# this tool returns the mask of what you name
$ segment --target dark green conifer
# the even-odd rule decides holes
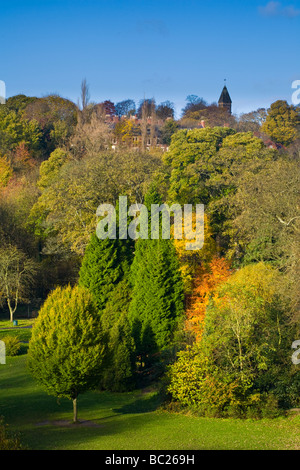
[[[103,240],[98,238],[96,234],[93,234],[89,244],[86,249],[83,259],[79,275],[79,284],[89,289],[93,295],[100,311],[104,309],[107,301],[114,289],[122,279],[128,275],[133,255],[132,240],[123,240],[107,238]]]
[[[103,330],[109,338],[107,351],[105,371],[100,380],[100,384],[103,388],[115,391],[123,391],[131,387],[134,382],[135,365],[134,361],[135,355],[134,351],[135,347],[127,317],[130,300],[130,290],[127,280],[133,255],[133,240],[123,240],[107,238],[103,240],[93,235],[87,248],[83,259],[79,277],[79,284],[89,289],[97,304],[99,311],[99,321]]]
[[[137,346],[137,353],[143,356],[145,347],[149,351],[149,343],[146,347],[146,338],[145,331],[151,329],[155,341],[151,341],[153,353],[157,350],[161,350],[168,347],[170,343],[179,320],[183,313],[183,286],[177,257],[174,244],[172,239],[140,239],[136,240],[135,257],[131,267],[132,299],[129,310],[129,317],[133,327],[133,332]],[[152,188],[145,199],[145,203],[148,208],[150,221],[150,207],[152,203],[158,204],[160,202],[157,192]]]

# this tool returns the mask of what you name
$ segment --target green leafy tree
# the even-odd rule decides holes
[[[13,169],[12,169],[10,164],[6,157],[1,157],[0,155],[0,188],[6,187],[8,184],[13,175]]]
[[[212,127],[223,126],[235,128],[236,124],[235,116],[229,114],[227,109],[219,107],[217,104],[212,104],[205,107],[201,107],[197,110],[197,106],[191,108],[180,120],[180,126],[183,128],[199,128],[199,125],[207,127]]]
[[[109,346],[112,354],[112,359],[110,368],[108,369],[110,374],[110,380],[107,381],[107,385],[111,390],[116,391],[123,392],[133,388],[135,385],[135,346],[130,327],[127,317],[122,316],[112,329],[110,333],[110,342]]]
[[[286,273],[289,279],[288,286],[282,283],[282,289],[288,289],[292,309],[295,316],[295,321],[299,323],[300,290],[299,285],[300,255],[299,251],[300,229],[299,191],[300,185],[299,165],[297,161],[289,161],[286,155],[276,161],[267,162],[265,167],[254,173],[246,173],[239,181],[238,189],[231,201],[231,237],[230,250],[244,263],[250,263],[262,261],[270,262]]]
[[[294,330],[290,326],[286,311],[286,299],[280,295],[279,287],[282,282],[282,275],[268,264],[259,263],[243,267],[218,286],[214,298],[207,305],[202,340],[179,354],[178,360],[170,369],[170,383],[169,390],[174,397],[186,405],[197,405],[207,410],[212,408],[222,413],[232,406],[245,411],[250,407],[263,406],[266,396],[274,394],[281,406],[297,404],[298,398],[295,393],[299,379],[293,370],[290,358],[290,347]]]
[[[276,142],[284,145],[288,145],[292,143],[299,135],[299,131],[300,119],[299,111],[293,105],[289,105],[286,101],[279,100],[271,104],[270,108],[268,111],[266,119],[261,128],[262,132],[263,132],[269,136]]]
[[[221,416],[225,409],[229,406],[233,406],[237,404],[238,400],[236,396],[238,384],[238,380],[224,380],[224,374],[214,362],[208,356],[202,345],[196,343],[179,352],[176,361],[169,367],[166,377],[167,391],[175,401],[184,406],[196,408],[204,415]]]
[[[219,352],[220,363],[225,363],[243,377],[249,372],[250,376],[254,371],[266,369],[274,358],[274,354],[282,340],[281,326],[282,322],[282,311],[277,293],[280,282],[280,276],[276,270],[263,263],[246,266],[236,272],[222,285],[218,289],[218,294],[216,298],[207,309],[207,317],[204,335],[210,338],[211,347]],[[220,336],[220,327],[224,332]]]
[[[106,352],[106,339],[101,329],[98,310],[92,296],[86,289],[77,286],[73,288],[69,286],[63,289],[58,288],[51,293],[40,311],[32,332],[32,337],[30,341],[28,355],[28,366],[31,373],[50,395],[67,398],[73,401],[73,423],[77,422],[77,400],[79,395],[98,386],[104,365]]]
[[[39,175],[38,186],[42,190],[49,186],[58,178],[59,172],[61,168],[70,158],[67,152],[64,149],[56,148],[50,155],[49,159],[41,163],[39,171]]]
[[[56,95],[49,95],[49,96],[38,98],[28,104],[24,110],[23,116],[31,122],[37,122],[42,132],[42,149],[44,156],[48,157],[49,154],[58,146],[63,144],[70,138],[73,133],[77,123],[78,113],[78,109],[76,105],[69,100]]]
[[[229,135],[234,134],[234,130],[227,128],[216,127],[212,128],[185,130],[180,130],[173,135],[169,150],[164,157],[164,161],[170,168],[170,184],[168,197],[172,202],[187,203],[207,203],[209,200],[209,192],[206,187],[206,182],[210,179],[213,172],[216,171],[216,165],[215,158],[224,138]]]
[[[14,111],[10,111],[5,107],[0,107],[0,148],[4,153],[8,153],[15,149],[22,141],[36,156],[40,156],[40,152],[42,137],[42,133],[37,121],[27,119]]]
[[[164,123],[162,127],[160,128],[161,140],[162,144],[169,145],[170,145],[172,136],[178,129],[179,127],[178,123],[173,119],[167,119]]]
[[[128,203],[142,202],[146,185],[162,165],[160,156],[137,152],[106,152],[86,157],[79,161],[72,160],[63,165],[59,172],[59,176],[42,193],[37,202],[33,206],[28,222],[32,230],[45,239],[44,249],[49,250],[56,245],[56,249],[65,252],[69,250],[81,256],[83,255],[88,244],[91,236],[95,232],[97,223],[96,210],[101,203],[109,203],[116,205],[119,195],[128,195]]]
[[[246,173],[240,180],[238,189],[232,201],[232,212],[235,244],[246,262],[269,261],[284,269],[293,264],[296,258],[296,254],[292,254],[291,248],[296,242],[300,218],[298,200],[299,202],[299,177],[298,164],[282,158],[276,161],[267,162],[266,166],[256,173]]]
[[[187,130],[181,130],[173,135],[169,151],[164,154],[164,163],[169,166],[169,178],[168,201],[193,204],[201,203],[206,205],[206,213],[209,217],[211,226],[216,238],[218,248],[222,253],[227,250],[231,235],[231,229],[230,225],[231,217],[230,211],[233,203],[232,199],[237,190],[241,178],[246,174],[254,174],[266,166],[268,162],[276,160],[279,154],[276,150],[267,148],[261,139],[254,136],[251,132],[239,133],[229,128],[214,127],[201,129]]]
[[[37,257],[37,242],[33,234],[27,230],[28,217],[33,206],[37,200],[39,193],[34,180],[31,179],[31,176],[27,175],[27,177],[23,176],[19,178],[13,177],[5,188],[2,188],[0,200],[0,246],[4,247],[8,245],[15,246],[33,258]]]
[[[38,98],[34,97],[29,97],[25,95],[21,94],[10,97],[6,100],[5,107],[11,111],[14,111],[21,114],[23,113],[25,109],[28,104],[33,102]]]
[[[232,275],[227,281],[219,286],[217,290],[217,295],[207,308],[204,335],[204,341],[219,367],[240,383],[243,391],[242,397],[245,399],[257,389],[262,393],[272,389],[277,392],[276,381],[281,379],[284,371],[288,375],[291,368],[289,354],[293,329],[289,324],[289,319],[287,313],[287,300],[281,295],[280,286],[284,281],[282,275],[270,265],[261,262],[243,267]]]

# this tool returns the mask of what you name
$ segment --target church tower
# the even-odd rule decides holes
[[[227,109],[229,114],[231,115],[232,113],[232,101],[231,99],[228,91],[226,85],[224,85],[224,87],[220,96],[218,103],[219,107]]]

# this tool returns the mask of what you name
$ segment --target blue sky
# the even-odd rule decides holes
[[[188,94],[196,94],[210,103],[218,100],[225,78],[233,101],[233,112],[237,114],[268,106],[277,99],[285,99],[290,103],[292,92],[291,85],[293,80],[300,79],[299,53],[300,49],[300,1],[270,2],[266,0],[240,1],[158,0],[0,0],[1,27],[0,32],[2,57],[0,79],[6,81],[7,97],[21,93],[31,96],[41,96],[51,93],[57,93],[76,102],[80,94],[80,84],[84,77],[88,82],[92,101],[98,102],[109,99],[115,102],[130,98],[138,101],[144,97],[155,98],[157,103],[167,100],[174,101],[178,118]]]

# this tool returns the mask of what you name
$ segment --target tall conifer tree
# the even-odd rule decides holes
[[[183,312],[183,285],[173,240],[169,239],[152,239],[139,238],[136,242],[135,257],[131,267],[132,299],[129,309],[129,318],[131,322],[137,347],[137,353],[144,356],[166,348],[170,344],[174,331]],[[152,188],[144,199],[150,216],[151,205],[160,203],[158,193]]]
[[[104,309],[107,302],[118,283],[128,276],[133,256],[133,243],[131,239],[125,240],[119,240],[118,237],[114,239],[109,238],[99,239],[96,234],[93,234],[89,244],[86,249],[79,275],[79,284],[89,289],[95,298],[100,311]]]
[[[130,289],[128,285],[128,277],[133,255],[133,243],[131,239],[123,240],[107,238],[102,240],[95,234],[91,238],[83,259],[79,277],[79,284],[89,289],[95,300],[99,311],[99,319],[103,329],[108,334],[108,350],[105,371],[99,383],[105,388],[116,391],[122,391],[132,387],[135,369],[134,354],[135,348],[127,315],[130,298]]]

